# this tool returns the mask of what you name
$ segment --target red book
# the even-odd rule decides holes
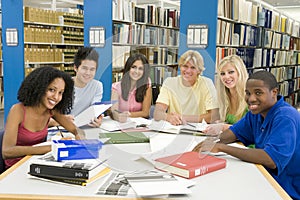
[[[200,154],[197,152],[185,152],[185,153],[173,155],[156,159],[155,162],[155,168],[159,169],[160,170],[168,172],[172,174],[180,176],[188,179],[203,175],[212,172],[226,167],[226,160],[222,158],[220,158],[205,154]]]

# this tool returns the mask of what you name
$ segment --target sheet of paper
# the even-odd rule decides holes
[[[75,125],[79,127],[82,126],[89,124],[94,118],[99,116],[112,106],[112,104],[96,104],[98,105],[93,105],[88,108],[81,113],[75,117],[74,121]]]
[[[128,121],[124,123],[121,123],[117,121],[110,119],[110,117],[104,117],[101,124],[100,128],[111,132],[111,131],[115,131],[127,129],[132,128],[136,128],[137,125],[136,122],[135,122],[130,119],[126,120]]]
[[[181,127],[179,126],[172,125],[172,124],[166,121],[160,120],[161,121],[152,120],[151,124],[148,126],[150,130],[152,130],[162,132],[173,133],[178,134],[179,132]]]
[[[141,174],[135,174],[131,176],[125,176],[130,185],[131,186],[138,196],[152,196],[165,195],[174,194],[178,195],[183,194],[190,194],[191,190],[187,188],[187,183],[175,178],[176,177],[168,173],[153,171],[148,172]]]

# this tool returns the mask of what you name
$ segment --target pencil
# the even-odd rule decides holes
[[[64,137],[64,136],[62,132],[59,128],[59,126],[56,126],[58,131],[59,131],[60,134],[63,139]]]

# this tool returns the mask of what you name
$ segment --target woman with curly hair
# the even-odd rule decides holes
[[[64,114],[70,111],[73,103],[74,83],[70,75],[51,67],[42,67],[36,69],[27,76],[23,81],[19,89],[17,98],[20,102],[13,105],[8,115],[5,127],[2,149],[2,155],[5,160],[6,168],[9,168],[23,157],[27,155],[42,154],[49,152],[51,149],[51,145],[43,146],[32,146],[34,145],[43,142],[47,136],[48,130],[47,130],[49,121],[51,117],[61,124],[65,129],[74,134],[76,139],[84,138],[84,132],[76,127]]]
[[[146,57],[142,54],[137,53],[130,56],[127,60],[124,68],[122,80],[113,84],[112,87],[111,101],[117,100],[117,103],[112,106],[112,115],[113,119],[123,122],[127,120],[127,117],[143,117],[148,118],[150,113],[150,109],[152,96],[151,81],[149,77],[150,70],[148,61]]]

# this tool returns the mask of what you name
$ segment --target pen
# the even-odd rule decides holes
[[[116,109],[114,111],[118,113],[122,113],[122,112]]]
[[[59,128],[59,126],[56,126],[58,131],[59,131],[60,134],[63,139],[64,136],[62,132]]]
[[[192,127],[197,128],[196,126],[190,123],[188,123],[186,124]]]

